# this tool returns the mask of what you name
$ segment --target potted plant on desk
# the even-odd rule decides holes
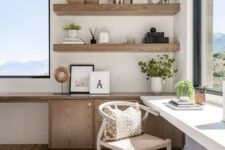
[[[197,104],[204,105],[205,103],[205,99],[206,87],[198,86],[200,87],[196,87],[195,90],[195,101]]]
[[[148,62],[144,62],[140,61],[139,64],[139,65],[141,68],[141,72],[147,75],[146,79],[149,80],[150,80],[150,85],[152,92],[157,93],[161,93],[163,88],[162,83],[163,85],[163,80],[165,80],[169,78],[173,77],[174,74],[178,72],[178,71],[176,68],[174,71],[173,66],[174,62],[175,64],[175,60],[174,58],[170,58],[167,54],[165,54],[161,56],[159,55],[157,55],[157,59],[153,59]]]
[[[176,83],[176,90],[177,98],[180,99],[182,97],[186,97],[190,100],[194,101],[195,91],[194,87],[191,81],[187,80],[181,80],[183,81],[178,81],[180,82]]]

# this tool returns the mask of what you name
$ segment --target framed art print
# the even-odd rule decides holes
[[[94,65],[71,65],[70,68],[70,75],[71,73],[70,82],[70,93],[72,94],[76,94],[89,93],[90,91],[90,73],[94,71]]]
[[[110,73],[107,71],[100,71],[102,72],[98,71],[100,72],[91,72],[90,77],[90,93],[93,94],[109,94],[110,92]]]

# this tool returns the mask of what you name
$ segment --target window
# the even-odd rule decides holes
[[[194,80],[195,86],[203,85],[201,86],[207,86],[208,91],[215,92],[221,95],[222,87],[222,83],[225,79],[225,18],[225,0],[194,0]]]
[[[50,65],[49,34],[49,0],[5,0],[1,2],[0,17],[1,18],[0,29],[0,77],[31,77],[44,78],[49,77],[50,73]]]

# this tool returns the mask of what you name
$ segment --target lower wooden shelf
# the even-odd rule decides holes
[[[54,52],[176,52],[180,50],[180,45],[177,43],[171,43],[169,44],[82,44],[84,45],[78,44],[54,44],[53,47]]]

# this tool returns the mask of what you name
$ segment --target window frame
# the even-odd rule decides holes
[[[51,75],[51,38],[50,34],[51,30],[51,7],[50,0],[48,0],[48,58],[49,58],[48,62],[49,66],[48,71],[49,71],[48,75],[38,76],[30,75],[32,76],[22,76],[24,75],[18,76],[20,75],[14,76],[7,75],[5,76],[1,76],[0,74],[0,79],[50,79]]]
[[[193,77],[194,87],[199,87],[201,84],[202,86],[202,51],[201,53],[202,45],[202,1],[200,0],[193,0]],[[211,94],[222,96],[222,92],[210,89],[206,89],[206,93]]]

